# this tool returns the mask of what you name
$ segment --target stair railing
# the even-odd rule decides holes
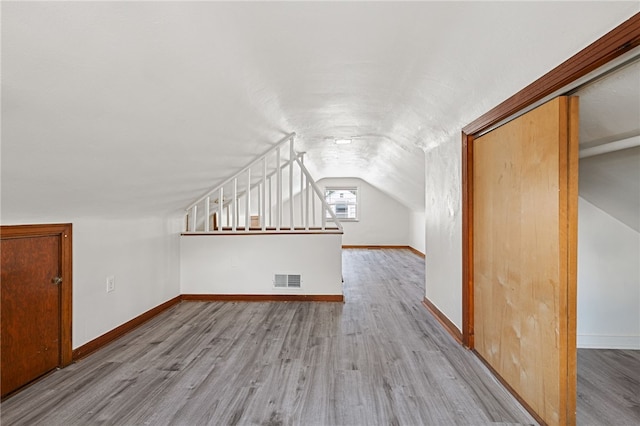
[[[297,153],[294,148],[295,133],[291,133],[279,141],[267,151],[235,174],[214,187],[188,206],[185,210],[186,224],[186,233],[225,233],[262,232],[266,233],[335,232],[342,232],[342,226],[304,164],[304,153]],[[282,147],[289,143],[288,149]]]

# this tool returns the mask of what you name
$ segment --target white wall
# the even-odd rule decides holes
[[[342,221],[344,230],[343,245],[400,245],[405,246],[410,245],[409,229],[410,225],[410,211],[407,207],[361,179],[355,178],[323,178],[316,183],[324,194],[325,187],[346,186],[355,186],[359,188],[359,202],[358,211],[359,220],[355,222]]]
[[[415,249],[424,254],[425,252],[425,244],[426,240],[425,235],[425,215],[424,211],[410,211],[409,234],[409,246]]]
[[[577,329],[578,347],[640,349],[640,233],[631,228],[582,198],[579,199],[578,250],[578,308]]]
[[[74,349],[82,345],[174,297],[179,295],[179,234],[183,218],[98,219],[76,218],[54,218],[32,219],[28,221],[13,220],[3,217],[3,225],[30,223],[73,223],[73,292],[72,345]],[[115,292],[106,293],[106,276],[115,276]]]
[[[341,234],[308,235],[300,234],[286,234],[264,235],[254,234],[252,235],[193,235],[180,237],[181,255],[181,294],[296,294],[319,295],[342,295],[342,281]],[[274,274],[300,274],[302,279],[302,289],[274,288],[273,283]]]
[[[426,205],[425,211],[426,253],[426,297],[451,321],[460,329],[462,325],[462,247],[461,186],[461,149],[459,137],[452,137],[446,143],[425,152],[425,165],[427,172],[425,177]]]

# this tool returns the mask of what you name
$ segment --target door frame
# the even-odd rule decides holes
[[[60,342],[59,367],[63,367],[71,364],[72,360],[72,242],[72,223],[66,223],[64,224],[46,224],[24,225],[4,225],[0,226],[0,239],[7,239],[52,236],[60,236],[60,257],[62,282],[60,285],[61,289],[60,314]]]
[[[520,91],[475,120],[462,129],[462,287],[462,344],[470,349],[474,348],[473,249],[473,151],[475,138],[504,122],[527,111],[547,99],[568,92],[570,86],[591,73],[628,53],[640,45],[640,13],[638,13]]]

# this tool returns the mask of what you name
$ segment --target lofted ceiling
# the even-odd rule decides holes
[[[2,216],[13,220],[46,215],[163,215],[178,212],[202,193],[242,167],[290,131],[298,133],[297,150],[308,152],[305,162],[317,180],[327,177],[360,177],[412,209],[424,210],[424,175],[430,171],[423,152],[459,137],[461,128],[639,11],[638,2],[109,2],[2,2]],[[335,145],[332,138],[353,138],[351,145]]]

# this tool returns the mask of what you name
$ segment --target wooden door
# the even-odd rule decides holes
[[[1,365],[1,392],[3,396],[61,365],[61,283],[55,280],[61,276],[62,269],[61,258],[61,235],[2,239],[0,244],[1,258],[1,333],[0,337]]]
[[[475,350],[519,396],[524,403],[546,423],[552,425],[575,424],[576,370],[576,295],[578,98],[559,97],[474,140],[473,169],[473,317]]]

